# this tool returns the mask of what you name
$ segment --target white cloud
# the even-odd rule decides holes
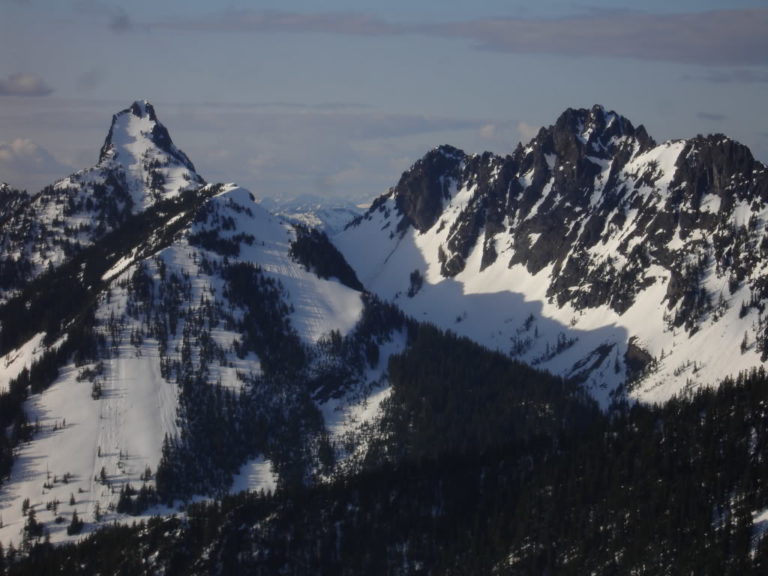
[[[28,139],[18,138],[8,143],[4,142],[0,142],[0,162],[5,164],[16,163],[19,167],[32,168],[39,166],[44,162],[44,157],[39,147]]]
[[[492,140],[496,138],[497,134],[497,128],[495,124],[490,123],[483,125],[480,129],[480,136],[485,139]]]
[[[13,74],[4,79],[0,79],[0,96],[44,96],[49,94],[54,91],[40,78],[36,76],[28,74]]]
[[[38,190],[71,172],[72,168],[58,162],[48,151],[26,138],[18,138],[8,142],[0,142],[0,181],[6,182],[15,187],[26,189],[33,192]]]
[[[521,142],[526,143],[533,139],[537,135],[540,128],[531,125],[523,121],[519,121],[516,126],[517,132],[519,133]]]

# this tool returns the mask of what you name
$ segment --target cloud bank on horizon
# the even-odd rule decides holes
[[[472,6],[454,2],[410,4],[396,0],[386,7],[334,0],[321,12],[310,2],[260,2],[258,11],[248,2],[229,1],[226,10],[211,2],[170,0],[162,5],[140,0],[128,6],[109,0],[79,0],[71,2],[0,0],[5,16],[0,23],[0,34],[7,49],[0,52],[0,181],[31,190],[39,189],[54,171],[90,166],[113,113],[139,98],[152,99],[178,146],[187,152],[207,180],[235,180],[263,196],[288,196],[309,193],[365,200],[393,185],[402,171],[431,147],[447,142],[475,153],[488,149],[504,154],[568,108],[601,103],[646,126],[656,139],[689,137],[701,132],[723,132],[749,145],[758,158],[768,160],[768,120],[763,110],[768,92],[768,8],[763,0],[680,0],[673,2],[648,1],[641,11],[621,0],[596,0],[591,7],[556,1],[539,4],[483,0]]]
[[[639,12],[598,12],[588,15],[553,18],[506,18],[471,20],[450,23],[420,24],[390,21],[365,13],[301,13],[282,11],[237,11],[225,12],[209,17],[149,23],[150,28],[219,33],[314,33],[357,36],[392,36],[405,35],[468,39],[476,48],[519,54],[545,54],[629,58],[645,60],[692,63],[706,65],[768,65],[768,9],[716,10],[698,13],[670,14],[651,14]]]

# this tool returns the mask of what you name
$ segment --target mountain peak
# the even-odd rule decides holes
[[[434,154],[438,154],[446,158],[451,159],[457,159],[461,160],[466,156],[465,152],[453,146],[446,144],[442,144],[431,151],[427,155]]]
[[[170,200],[187,191],[198,190],[205,184],[186,155],[174,145],[167,130],[159,121],[152,105],[147,100],[140,100],[114,115],[97,164],[60,179],[33,196],[0,185],[0,223],[8,226],[7,230],[22,230],[17,235],[0,234],[0,252],[11,255],[13,272],[5,273],[9,266],[0,254],[0,304],[5,296],[48,268],[62,264],[83,248],[93,244],[137,214],[160,202]]]
[[[642,151],[653,147],[655,143],[643,126],[635,127],[627,118],[613,111],[608,111],[601,104],[595,104],[589,109],[583,108],[577,109],[569,108],[559,116],[555,124],[551,129],[556,141],[576,141],[585,148],[588,154],[600,156],[606,153],[612,154],[620,140],[625,137],[637,139]]]
[[[442,145],[427,153],[424,157],[416,162],[408,171],[404,172],[394,190],[396,205],[403,217],[398,227],[402,231],[410,224],[423,233],[435,223],[443,209],[444,202],[450,198],[451,179],[458,178],[460,167],[466,156],[463,151],[448,145]]]
[[[182,190],[203,185],[205,182],[196,172],[193,164],[186,154],[175,146],[166,127],[160,122],[153,106],[146,100],[137,100],[129,107],[114,115],[108,134],[101,149],[97,168],[122,174],[137,207],[145,207],[161,196],[174,195]],[[147,199],[147,188],[152,199]]]
[[[133,103],[128,110],[135,116],[138,118],[148,117],[151,121],[157,122],[157,119],[154,107],[145,99],[143,100],[138,100]]]
[[[613,111],[606,111],[605,107],[599,104],[594,104],[591,109],[581,108],[568,108],[559,116],[555,124],[555,128],[559,130],[567,130],[577,134],[584,135],[591,130],[597,130],[601,132],[607,128],[616,126],[620,133],[625,124],[631,125],[627,119]]]
[[[174,145],[167,128],[158,120],[154,107],[146,100],[137,100],[129,107],[119,112],[113,116],[110,129],[100,153],[99,163],[115,160],[123,164],[132,163],[141,156],[151,154],[149,150],[153,148],[171,157],[171,160],[192,171],[196,170],[192,163],[186,155]]]

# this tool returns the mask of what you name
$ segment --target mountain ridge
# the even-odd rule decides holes
[[[641,374],[646,382],[632,382],[638,397],[660,400],[691,386],[703,385],[761,364],[766,354],[764,325],[760,315],[766,295],[763,278],[768,245],[765,235],[767,170],[745,147],[719,135],[656,144],[643,127],[597,105],[589,109],[569,110],[506,158],[489,153],[470,155],[450,146],[436,147],[406,171],[391,190],[378,198],[367,212],[334,239],[366,287],[385,298],[395,299],[414,317],[425,317],[495,348],[570,377],[580,373],[590,357],[601,356],[602,377],[588,377],[590,389],[617,390]],[[429,302],[449,280],[457,280],[463,294],[519,290],[526,301],[544,303],[541,312],[532,307],[521,317],[510,310],[506,323],[474,309],[483,321],[457,322]],[[589,338],[589,345],[572,342],[582,355],[560,363],[550,352],[582,336],[570,331],[613,325],[627,330],[623,342]],[[523,337],[530,314],[559,320],[563,336]],[[706,358],[725,351],[733,361],[732,373],[723,364],[713,370],[692,367],[703,348]],[[442,307],[466,308],[466,298],[448,296]],[[418,295],[411,287],[415,277],[422,278]],[[610,360],[604,351],[603,344],[613,349]],[[636,358],[647,359],[639,371]],[[367,252],[359,245],[380,246]]]
[[[251,192],[233,184],[206,184],[171,140],[150,103],[140,100],[115,116],[97,166],[71,176],[28,199],[8,195],[11,214],[2,224],[2,265],[28,265],[5,286],[0,306],[0,423],[10,434],[0,442],[0,467],[10,475],[2,487],[0,539],[29,545],[48,531],[54,543],[71,539],[112,521],[127,522],[135,516],[172,513],[191,500],[246,490],[286,493],[396,466],[444,458],[514,444],[558,443],[559,434],[576,434],[597,412],[593,398],[610,414],[623,414],[631,400],[663,402],[763,364],[768,329],[763,321],[766,221],[765,169],[745,148],[718,135],[657,145],[641,126],[601,107],[568,111],[510,156],[470,155],[448,145],[431,150],[343,231],[331,236],[267,211]],[[76,528],[75,512],[87,525]]]

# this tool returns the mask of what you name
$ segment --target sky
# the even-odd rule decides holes
[[[62,177],[95,164],[113,115],[138,99],[150,100],[175,141],[209,182],[236,182],[262,197],[287,198],[306,194],[365,203],[388,189],[410,165],[436,145],[451,144],[471,153],[511,153],[519,142],[528,142],[541,126],[552,125],[564,110],[601,104],[644,126],[657,141],[721,132],[749,146],[760,161],[768,161],[768,0],[525,1],[511,0],[394,0],[372,3],[361,0],[270,0],[266,1],[138,0],[128,3],[109,0],[0,0],[0,181],[34,192]]]

